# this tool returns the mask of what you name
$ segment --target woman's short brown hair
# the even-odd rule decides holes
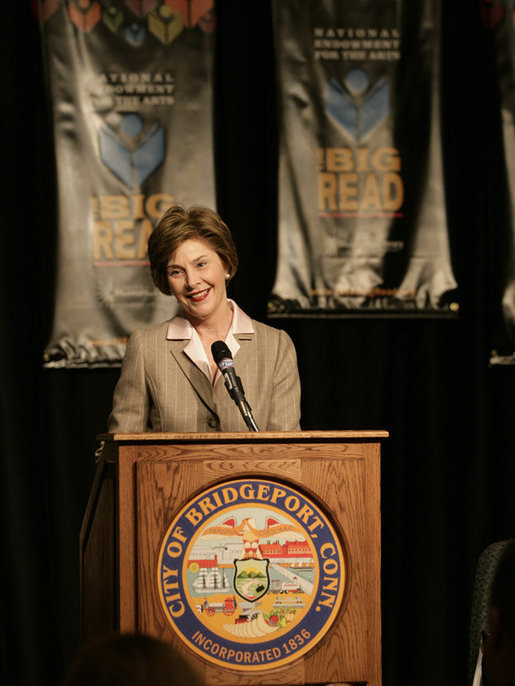
[[[219,256],[228,274],[228,281],[234,276],[238,265],[238,255],[229,229],[218,214],[207,207],[196,205],[186,209],[180,205],[172,205],[164,213],[157,224],[148,241],[148,253],[153,282],[160,291],[166,295],[170,294],[167,275],[167,266],[170,258],[184,241],[188,239],[201,239],[206,241]]]

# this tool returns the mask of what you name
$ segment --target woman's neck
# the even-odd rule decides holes
[[[227,302],[227,308],[215,318],[215,317],[202,321],[196,325],[192,323],[199,336],[209,362],[211,373],[211,380],[214,385],[217,376],[217,372],[218,368],[212,354],[211,347],[215,341],[225,340],[231,327],[233,312],[231,308]]]
[[[191,322],[202,341],[206,340],[211,342],[217,340],[225,340],[231,326],[233,314],[232,309],[227,301],[224,308],[207,319]]]

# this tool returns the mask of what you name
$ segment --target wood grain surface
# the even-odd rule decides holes
[[[84,579],[97,579],[83,588],[84,608],[89,633],[94,632],[95,613],[100,614],[98,595],[94,587],[100,573],[93,554],[100,549],[98,539],[110,539],[106,532],[112,529],[114,582],[109,586],[117,597],[110,603],[115,610],[114,629],[142,631],[160,637],[169,642],[192,663],[208,684],[296,684],[339,683],[380,685],[381,681],[380,544],[380,447],[387,431],[345,431],[341,432],[284,432],[261,434],[126,434],[106,435],[105,461],[112,465],[111,501],[104,499],[90,497],[83,528],[83,549]],[[256,477],[282,481],[304,492],[329,516],[340,538],[344,552],[346,583],[341,609],[327,633],[312,650],[286,666],[250,673],[220,667],[203,659],[191,651],[175,632],[168,620],[158,592],[158,559],[166,531],[181,508],[201,491],[228,479]],[[105,531],[102,535],[91,536],[92,531]],[[101,604],[106,602],[105,588]]]

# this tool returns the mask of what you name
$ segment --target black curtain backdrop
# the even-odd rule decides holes
[[[383,540],[383,672],[385,685],[466,684],[470,601],[477,556],[490,542],[515,536],[515,392],[515,367],[488,367],[493,330],[499,321],[503,263],[508,239],[508,210],[502,162],[494,66],[487,33],[479,21],[479,3],[462,0],[443,3],[443,81],[445,165],[454,270],[460,287],[461,309],[458,319],[288,319],[271,321],[289,332],[297,347],[303,391],[303,429],[388,429],[392,434],[384,446],[382,488]],[[42,351],[50,332],[55,258],[55,192],[53,147],[49,131],[49,106],[44,93],[37,24],[27,1],[2,4],[2,174],[0,303],[1,416],[2,596],[2,684],[58,684],[79,647],[79,530],[93,476],[97,433],[104,432],[118,370],[67,371],[42,369]],[[223,0],[218,7],[216,134],[219,211],[233,230],[242,263],[230,293],[253,317],[265,320],[267,299],[273,284],[276,252],[277,142],[270,2]]]

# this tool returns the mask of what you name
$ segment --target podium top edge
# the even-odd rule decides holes
[[[341,440],[363,440],[370,441],[384,439],[389,437],[389,432],[385,430],[337,430],[333,431],[297,431],[291,432],[283,431],[265,432],[199,432],[177,433],[106,433],[97,435],[97,440],[102,441],[125,442],[220,442],[279,441],[290,442]]]

